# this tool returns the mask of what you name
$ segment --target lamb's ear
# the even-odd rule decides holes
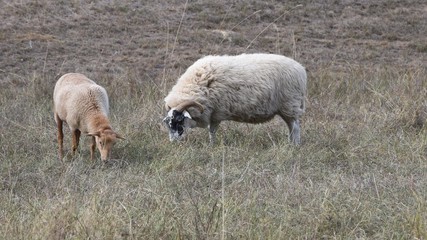
[[[126,139],[120,135],[116,133],[116,138],[124,140]]]
[[[102,134],[98,131],[93,133],[89,133],[86,135],[96,137],[94,136],[99,137],[102,136],[100,135]]]

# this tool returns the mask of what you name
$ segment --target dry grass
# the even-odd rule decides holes
[[[427,106],[427,70],[425,62],[426,5],[421,1],[384,1],[343,4],[330,1],[299,6],[297,1],[284,4],[273,1],[237,1],[232,3],[204,1],[142,3],[130,1],[96,1],[88,5],[75,1],[58,2],[42,0],[38,1],[3,1],[0,17],[3,23],[0,34],[0,84],[0,234],[5,239],[335,239],[427,239],[427,134],[423,109]],[[207,53],[273,52],[293,56],[309,69],[309,95],[307,112],[302,121],[302,147],[288,145],[286,125],[279,118],[261,126],[229,122],[222,124],[218,133],[219,145],[209,147],[207,129],[195,129],[184,143],[171,144],[161,123],[164,113],[162,100],[178,76],[196,59]],[[118,143],[108,164],[90,162],[87,141],[83,143],[77,156],[69,156],[64,163],[57,160],[56,132],[52,111],[52,90],[58,76],[69,71],[83,72],[106,88],[110,96],[112,126],[128,139]],[[71,139],[67,130],[65,148],[70,151]]]

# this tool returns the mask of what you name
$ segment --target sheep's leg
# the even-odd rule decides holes
[[[79,129],[75,129],[72,133],[72,147],[73,155],[75,155],[75,153],[78,147],[79,143],[80,135],[81,135],[81,131]]]
[[[219,124],[220,123],[216,123],[214,124],[210,124],[209,127],[209,135],[210,145],[214,145],[216,142],[216,132],[218,128]]]
[[[56,113],[55,116],[55,120],[57,124],[57,139],[59,147],[59,157],[61,161],[63,158],[63,137],[64,139],[63,130],[63,122]]]
[[[92,142],[90,146],[90,152],[91,160],[92,162],[94,158],[94,154],[96,146],[96,139],[93,135],[92,138]]]
[[[290,138],[293,144],[298,145],[302,144],[301,143],[300,134],[300,123],[298,119],[292,122],[292,128],[290,136]]]
[[[282,115],[282,117],[287,124],[289,130],[290,136],[289,134],[289,139],[293,144],[298,145],[301,143],[300,136],[300,125],[299,120],[294,118],[288,117],[283,117]]]

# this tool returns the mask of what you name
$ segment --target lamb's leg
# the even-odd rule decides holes
[[[290,136],[289,134],[289,139],[292,143],[296,145],[300,145],[301,142],[300,137],[300,125],[299,120],[294,118],[288,117],[283,117],[282,115],[282,117],[287,124],[289,130]]]
[[[94,154],[96,146],[96,139],[93,135],[92,138],[92,142],[90,146],[90,152],[91,160],[92,162],[94,158]]]
[[[214,145],[216,142],[216,132],[218,128],[219,124],[220,123],[211,123],[209,126],[209,135],[210,145]]]
[[[75,155],[75,153],[78,147],[79,143],[80,135],[81,135],[81,131],[77,129],[75,129],[72,133],[72,147],[73,155]]]
[[[64,139],[63,132],[63,122],[56,113],[54,116],[57,124],[57,139],[59,147],[59,157],[61,161],[63,158],[63,137]]]

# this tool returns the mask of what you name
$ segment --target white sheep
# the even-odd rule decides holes
[[[118,138],[123,139],[121,136],[113,131],[108,119],[109,107],[108,96],[105,89],[83,75],[78,73],[69,73],[62,76],[57,82],[54,89],[53,99],[54,103],[54,116],[58,130],[59,158],[63,159],[63,122],[67,122],[72,134],[72,150],[74,155],[78,147],[80,136],[82,132],[92,137],[92,143],[90,148],[91,160],[94,158],[95,145],[100,150],[101,158],[104,162],[109,158],[112,147]]]
[[[299,120],[305,109],[305,105],[307,77],[304,67],[294,60],[281,55],[269,54],[244,54],[235,56],[207,56],[200,59],[187,69],[185,73],[179,78],[176,84],[165,98],[165,106],[168,112],[164,120],[169,129],[169,137],[171,141],[182,139],[185,129],[196,127],[209,128],[210,144],[215,143],[215,133],[221,121],[228,120],[250,123],[261,123],[271,120],[275,115],[279,115],[286,122],[290,132],[290,141],[296,144],[300,144],[300,125]]]

